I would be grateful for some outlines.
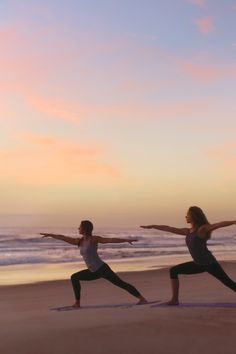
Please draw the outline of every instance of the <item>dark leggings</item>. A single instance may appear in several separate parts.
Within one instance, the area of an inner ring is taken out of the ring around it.
[[[236,283],[226,274],[222,268],[219,263],[216,262],[208,265],[199,265],[195,263],[192,261],[193,262],[188,262],[180,264],[175,266],[170,269],[170,275],[171,279],[178,279],[178,275],[181,274],[196,274],[200,273],[207,272],[216,278],[220,281],[226,286],[235,291],[236,291]]]
[[[80,284],[80,280],[83,280],[88,281],[103,278],[109,281],[115,285],[119,287],[124,289],[134,296],[138,297],[141,295],[135,287],[130,284],[125,282],[118,277],[105,262],[96,272],[92,272],[88,269],[72,274],[71,279],[76,299],[79,300],[80,298],[81,287]]]

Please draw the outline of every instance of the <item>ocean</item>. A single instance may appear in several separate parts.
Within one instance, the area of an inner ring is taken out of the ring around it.
[[[67,243],[50,238],[41,238],[40,232],[58,233],[73,237],[79,237],[76,229],[52,228],[0,228],[0,266],[40,264],[70,263],[83,262],[78,248]],[[176,257],[182,255],[189,255],[185,242],[184,236],[167,233],[155,230],[133,229],[105,229],[98,229],[93,233],[105,237],[130,238],[137,238],[139,242],[136,242],[131,245],[127,243],[115,244],[99,244],[99,254],[104,261],[115,260],[127,260],[131,259],[138,262],[140,258],[156,258],[157,263],[161,263],[162,256]],[[231,227],[217,230],[212,234],[212,238],[208,242],[209,249],[213,252],[217,259],[218,254],[221,259],[236,259],[236,232],[235,228]]]

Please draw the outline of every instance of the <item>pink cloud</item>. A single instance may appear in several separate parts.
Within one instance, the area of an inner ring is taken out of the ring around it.
[[[84,76],[84,71],[81,71],[82,80],[76,84],[76,90],[83,93],[81,97],[85,97],[84,102],[79,102],[69,96],[68,99],[68,90],[64,93],[63,88],[55,87],[52,78],[55,67],[61,71],[65,63],[68,68],[70,64],[66,59],[73,61],[78,54],[70,42],[63,52],[73,53],[71,59],[69,53],[67,59],[58,54],[59,43],[57,41],[51,53],[48,49],[40,55],[37,51],[35,56],[33,49],[28,53],[26,48],[35,48],[30,37],[19,36],[14,29],[10,29],[4,34],[5,42],[2,48],[4,55],[0,57],[0,87],[11,92],[16,93],[22,97],[27,104],[30,112],[40,114],[40,117],[48,119],[60,119],[68,122],[79,123],[88,119],[112,119],[121,118],[130,120],[152,118],[170,117],[186,110],[189,105],[181,102],[179,103],[157,105],[135,100],[118,100],[122,103],[113,103],[110,101],[99,103],[99,99],[91,100],[89,95],[84,94],[84,86],[89,85],[83,77],[97,76],[96,69],[94,73],[89,72]],[[138,44],[131,48],[126,60],[119,62],[115,62],[112,72],[116,72],[117,85],[114,89],[115,96],[124,95],[124,92],[134,92],[139,94],[147,92],[151,90],[157,90],[157,80],[153,79],[147,80],[142,77],[138,77],[133,67],[134,60],[132,58],[139,58],[141,63],[144,59],[148,62],[157,55],[164,57],[164,53],[153,53],[153,49],[143,48]],[[111,53],[129,48],[129,44],[126,40],[120,41],[116,44],[104,43],[98,40],[96,41],[96,36],[87,35],[82,42],[81,51],[85,57],[90,57],[95,54],[102,52]],[[15,48],[21,47],[22,44],[25,50],[18,52]],[[168,84],[159,80],[158,83],[161,87]],[[75,87],[72,87],[72,94],[75,94]],[[8,38],[12,39],[8,48]],[[55,76],[60,75],[56,71]],[[82,61],[84,66],[84,58],[83,56]],[[41,40],[38,45],[42,45]],[[49,83],[46,87],[44,83]],[[89,36],[89,41],[86,40]]]
[[[16,83],[15,84],[3,83],[0,87],[4,92],[13,93],[17,93],[27,104],[30,109],[48,119],[52,120],[57,119],[78,124],[83,120],[90,118],[100,112],[103,113],[106,109],[102,107],[95,106],[78,102],[74,102],[73,100],[68,100],[63,97],[59,98],[50,97],[46,94],[42,95],[35,92],[36,90],[29,85],[26,84],[24,85]],[[5,106],[5,111],[10,110],[10,107]]]
[[[108,103],[103,105],[93,104],[90,106],[74,104],[73,110],[79,112],[80,118],[84,120],[91,119],[100,119],[104,120],[119,119],[134,121],[139,120],[145,120],[149,119],[160,120],[194,114],[207,108],[205,100],[181,100],[169,102],[164,102],[156,104],[152,104],[140,101],[139,102],[130,100],[129,102],[113,103],[115,104]],[[57,108],[62,106],[66,107],[65,103],[59,102],[57,107],[56,103],[47,99],[34,96],[31,102],[31,98],[27,98],[32,106],[39,112],[43,112],[48,119],[59,118],[68,121],[79,122],[79,119],[73,114],[56,114],[60,110]],[[194,77],[197,76],[198,72],[190,71],[190,75]],[[30,142],[35,143],[41,143],[38,139],[35,138]],[[201,80],[206,79],[204,75],[200,78]],[[32,104],[32,102],[37,102],[37,105]],[[43,143],[49,144],[48,140]],[[50,140],[50,144],[54,143]],[[236,67],[235,69],[235,75],[236,73]],[[229,73],[232,74],[231,70]],[[132,85],[131,81],[130,85]]]
[[[44,96],[34,93],[35,88],[30,88],[30,86],[14,83],[0,83],[0,90],[6,92],[11,95],[15,93],[21,97],[21,99],[25,100],[29,108],[49,119],[58,119],[66,121],[75,123],[79,123],[82,117],[87,116],[89,111],[89,107],[84,105],[80,105],[76,103],[62,99],[50,98],[45,95]],[[12,112],[11,114],[13,115],[13,107],[9,106],[9,102],[3,102],[5,112]]]
[[[38,119],[38,114],[34,116],[34,113],[40,113],[39,117],[76,123],[90,119],[94,120],[99,119],[107,120],[116,119],[127,119],[131,120],[144,119],[158,119],[178,117],[185,114],[191,114],[202,109],[202,104],[196,101],[189,102],[181,101],[163,102],[160,104],[150,103],[139,97],[137,98],[137,93],[165,88],[168,86],[167,82],[170,78],[157,80],[158,75],[147,80],[142,76],[137,75],[136,65],[156,62],[156,58],[160,58],[160,63],[165,61],[164,68],[169,65],[173,66],[174,58],[173,53],[167,53],[159,49],[144,47],[137,42],[129,51],[126,59],[122,61],[116,61],[113,68],[115,80],[118,77],[114,91],[118,100],[111,99],[100,103],[96,96],[94,100],[90,96],[84,95],[83,88],[86,82],[82,80],[76,83],[76,88],[84,101],[80,102],[76,101],[75,95],[73,97],[64,95],[67,90],[59,89],[50,76],[46,78],[50,71],[46,70],[46,74],[36,70],[38,66],[43,68],[48,58],[51,65],[55,60],[55,65],[63,67],[64,61],[58,56],[58,52],[47,54],[39,58],[38,62],[30,61],[32,66],[27,73],[27,63],[23,63],[26,56],[22,57],[19,64],[17,60],[9,67],[5,59],[5,67],[0,67],[1,74],[5,71],[12,74],[12,82],[9,83],[7,79],[0,86],[4,91],[4,88],[17,93],[27,104],[33,119]],[[203,60],[199,62],[192,60],[176,60],[178,66],[181,70],[181,74],[184,72],[187,76],[205,83],[213,82],[218,79],[235,77],[236,69],[236,65],[224,65],[212,64]],[[114,43],[110,48],[109,43],[102,44],[98,41],[97,46],[94,40],[87,43],[84,42],[82,47],[89,57],[94,53],[105,50],[106,52],[118,50],[122,49],[122,43],[119,43],[117,48]],[[9,29],[8,34],[4,37],[12,36],[12,39],[16,35],[14,31]],[[136,97],[132,99],[133,96],[124,95],[124,92],[135,92]],[[169,86],[178,84],[177,80],[173,79]],[[13,46],[9,54],[14,54]],[[70,91],[75,94],[75,87]],[[94,91],[100,89],[97,86]],[[14,55],[9,56],[14,59]],[[89,77],[91,73],[86,73]],[[90,81],[88,86],[92,86]],[[48,83],[51,87],[46,87]],[[56,62],[56,53],[58,58]],[[106,75],[103,80],[106,81]],[[120,92],[123,99],[120,98]],[[0,82],[2,78],[0,74]],[[26,81],[23,80],[24,76]]]
[[[204,6],[206,2],[206,0],[187,0],[188,2],[198,6]]]
[[[209,83],[219,79],[236,77],[236,64],[210,64],[206,62],[202,61],[201,62],[189,61],[177,59],[177,63],[181,70],[190,77],[191,77],[205,83]]]
[[[138,103],[136,100],[132,101],[118,103],[96,104],[87,105],[76,102],[68,102],[61,100],[53,99],[35,94],[31,89],[23,85],[14,87],[14,90],[22,96],[31,108],[32,108],[38,113],[43,114],[44,118],[49,119],[60,119],[68,122],[79,123],[88,119],[100,119],[107,120],[119,118],[120,119],[138,120],[149,119],[162,119],[168,117],[173,117],[184,114],[191,114],[190,112],[195,110],[199,106],[199,102],[180,101],[157,104],[152,104],[140,101]],[[124,90],[135,89],[137,82],[135,81],[126,81],[121,88]],[[155,87],[146,83],[144,90],[149,90]]]
[[[42,113],[52,118],[57,118],[62,119],[66,121],[70,121],[78,123],[80,121],[81,115],[81,110],[79,111],[78,107],[71,107],[72,104],[68,102],[67,104],[64,103],[60,100],[53,99],[49,99],[45,97],[41,97],[38,95],[34,95],[30,93],[27,93],[25,97],[30,105],[38,112]]]
[[[166,82],[161,82],[163,83],[158,82],[158,83],[154,80],[155,81],[147,80],[141,80],[130,78],[131,79],[127,78],[123,80],[122,80],[118,87],[122,92],[131,93],[142,93],[154,91],[159,91],[162,87],[166,85]]]
[[[17,33],[14,27],[6,27],[1,30],[0,31],[0,42],[1,48],[4,44],[6,46],[8,42],[9,45],[9,41],[16,40],[17,38]]]
[[[215,29],[214,22],[213,18],[211,17],[204,17],[197,19],[193,22],[196,24],[197,28],[197,30],[201,33],[205,35],[210,33],[211,32]]]

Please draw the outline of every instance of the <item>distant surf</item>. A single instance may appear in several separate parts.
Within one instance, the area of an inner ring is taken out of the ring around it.
[[[0,228],[0,266],[12,265],[65,263],[78,262],[82,261],[78,248],[63,242],[51,239],[44,239],[38,234],[41,232],[48,232],[64,234],[73,237],[78,237],[74,229],[42,228]],[[107,237],[114,237],[137,238],[139,241],[131,245],[127,243],[117,244],[109,244],[99,245],[99,254],[104,261],[124,259],[137,259],[145,257],[155,257],[160,258],[163,256],[173,256],[188,255],[188,253],[183,236],[169,234],[155,230],[131,229],[120,230],[114,229],[109,231],[100,229],[95,231],[95,234]],[[216,230],[212,238],[208,243],[210,249],[217,257],[217,254],[225,254],[227,259],[231,254],[233,259],[236,254],[236,235],[234,231],[227,229]]]

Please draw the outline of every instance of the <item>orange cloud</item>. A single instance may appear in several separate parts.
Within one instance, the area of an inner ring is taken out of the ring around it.
[[[24,134],[26,135],[21,135],[20,137],[24,142],[37,146],[41,148],[55,150],[59,152],[59,153],[63,153],[68,155],[72,155],[76,154],[78,156],[99,155],[102,151],[101,147],[89,145],[75,143],[64,139],[60,139],[52,137],[33,134]]]
[[[82,181],[94,181],[98,182],[103,180],[104,178],[113,180],[121,177],[120,170],[111,163],[104,161],[104,153],[101,148],[95,145],[86,145],[72,142],[65,140],[42,136],[28,134],[20,137],[24,144],[15,148],[9,149],[0,149],[1,164],[0,168],[1,176],[1,180],[30,184],[43,184],[78,183]]]
[[[221,172],[229,177],[234,177],[235,179],[236,165],[236,143],[234,142],[230,142],[211,149],[207,152],[207,155],[210,160],[218,162],[220,169]]]
[[[78,123],[80,121],[81,115],[81,111],[79,112],[78,108],[73,107],[72,109],[71,104],[72,103],[65,104],[58,100],[51,100],[45,97],[41,97],[36,95],[34,95],[27,93],[26,98],[28,102],[36,111],[44,114],[52,118],[57,118]]]
[[[205,34],[209,34],[211,32],[215,29],[214,22],[213,18],[211,17],[204,17],[202,18],[197,19],[193,22],[196,24],[197,28],[197,30],[201,33],[205,35]]]

